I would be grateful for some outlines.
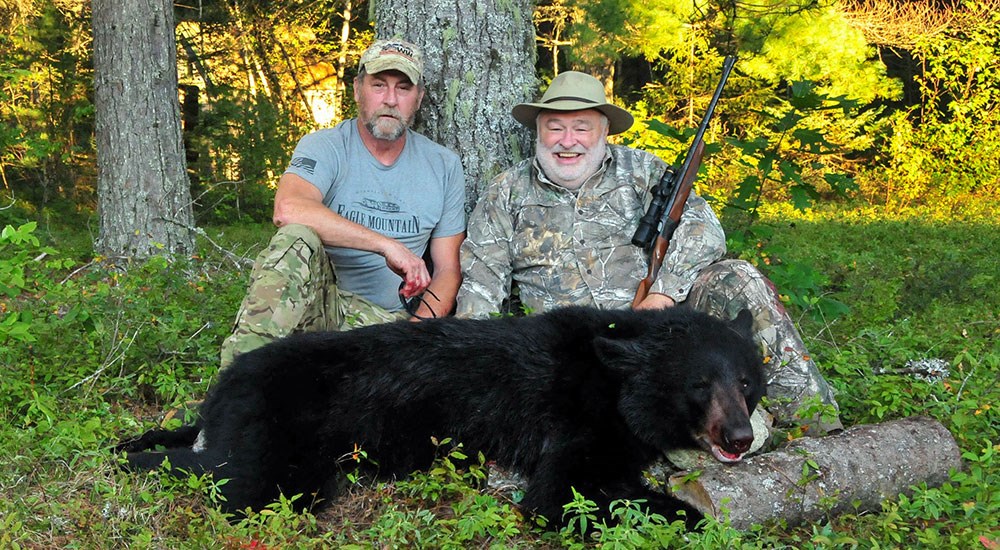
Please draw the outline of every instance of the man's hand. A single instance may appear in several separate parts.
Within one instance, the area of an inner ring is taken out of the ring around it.
[[[387,244],[382,253],[385,258],[386,264],[391,270],[403,278],[403,285],[399,293],[407,299],[420,294],[427,288],[431,281],[431,276],[423,259],[417,256],[404,245],[398,241],[387,239]]]
[[[429,252],[434,271],[430,284],[427,288],[418,307],[412,313],[411,320],[415,320],[447,316],[451,313],[455,306],[455,300],[462,278],[459,251],[464,238],[464,232],[452,236],[431,238],[429,245]]]
[[[649,293],[644,300],[637,305],[634,309],[638,310],[651,309],[663,309],[675,306],[675,301],[669,296],[658,293]]]

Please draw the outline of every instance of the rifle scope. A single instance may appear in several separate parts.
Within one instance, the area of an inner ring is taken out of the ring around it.
[[[657,185],[651,190],[652,196],[651,202],[646,212],[640,220],[631,241],[633,245],[645,250],[650,248],[660,229],[660,223],[663,217],[667,203],[672,193],[672,188],[674,184],[675,170],[672,166],[667,168]]]

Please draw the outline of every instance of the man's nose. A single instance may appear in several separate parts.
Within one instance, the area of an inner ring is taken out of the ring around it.
[[[392,106],[396,105],[398,101],[397,92],[395,86],[387,86],[386,92],[383,97],[383,103]]]
[[[564,129],[559,132],[558,139],[557,143],[565,148],[569,148],[573,147],[576,143],[576,139],[574,134],[571,129]]]

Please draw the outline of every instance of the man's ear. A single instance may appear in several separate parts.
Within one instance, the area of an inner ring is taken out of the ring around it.
[[[365,75],[360,75],[355,77],[353,89],[353,94],[355,103],[360,103],[360,90],[363,85],[364,81]]]
[[[742,309],[738,314],[736,318],[730,322],[730,326],[738,333],[745,338],[752,340],[753,338],[753,332],[752,327],[754,319],[752,313],[747,309]]]

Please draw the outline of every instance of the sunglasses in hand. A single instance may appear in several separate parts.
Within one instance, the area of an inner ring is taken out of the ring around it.
[[[398,296],[403,307],[406,312],[413,317],[424,320],[438,317],[429,303],[423,298],[423,294],[416,295],[407,300],[403,295],[401,291],[406,281],[400,283]],[[431,315],[430,317],[419,315],[416,312],[421,304],[426,305]],[[435,300],[440,300],[432,290],[426,288],[425,292],[430,294]]]

